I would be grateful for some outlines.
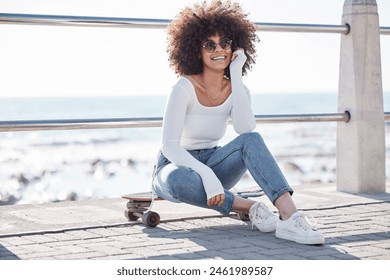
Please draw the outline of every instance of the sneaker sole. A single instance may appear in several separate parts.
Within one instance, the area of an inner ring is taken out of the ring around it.
[[[261,232],[267,233],[272,232],[276,230],[276,224],[275,226],[259,227],[255,224],[253,225],[256,226],[257,229]]]
[[[277,233],[275,234],[277,238],[284,239],[296,242],[296,243],[308,245],[323,245],[325,241],[323,236],[314,237],[310,238],[302,238],[298,236],[294,236],[291,232],[285,231],[279,231],[281,230],[275,232]]]

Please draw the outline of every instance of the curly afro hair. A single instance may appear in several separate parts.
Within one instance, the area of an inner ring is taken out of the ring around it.
[[[242,10],[239,4],[230,1],[212,0],[209,4],[205,1],[192,7],[185,7],[168,26],[168,52],[170,65],[178,75],[191,75],[198,74],[203,72],[203,66],[200,57],[202,43],[209,37],[217,34],[232,39],[232,52],[239,48],[244,48],[247,60],[243,67],[243,75],[246,75],[251,66],[255,61],[256,54],[255,45],[259,40],[256,34],[256,28],[254,24],[247,19],[247,15]],[[225,76],[230,79],[229,66],[225,71]]]

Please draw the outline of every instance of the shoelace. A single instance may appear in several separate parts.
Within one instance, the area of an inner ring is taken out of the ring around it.
[[[264,208],[263,204],[261,204],[259,203],[254,210],[253,216],[250,212],[250,219],[252,223],[252,231],[254,227],[253,217],[254,216],[256,220],[259,218],[263,218],[265,220],[271,215],[269,210],[265,208]],[[268,214],[263,217],[260,214],[260,209],[264,212]]]
[[[311,230],[315,230],[310,224],[308,220],[305,215],[304,215],[300,213],[299,215],[294,217],[294,221],[302,228],[306,231]]]

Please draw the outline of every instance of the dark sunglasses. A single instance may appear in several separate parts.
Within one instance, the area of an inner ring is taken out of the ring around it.
[[[218,44],[220,45],[222,49],[226,50],[231,48],[232,44],[232,40],[228,38],[222,38],[219,43],[213,42],[215,41],[209,40],[205,41],[202,46],[207,52],[214,52]]]

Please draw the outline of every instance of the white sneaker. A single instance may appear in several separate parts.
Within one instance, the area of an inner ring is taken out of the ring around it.
[[[262,232],[271,232],[276,230],[277,224],[277,223],[279,219],[278,215],[272,212],[264,203],[260,202],[256,202],[256,203],[252,205],[249,211],[249,217],[252,222],[252,230],[254,225]]]
[[[298,243],[312,245],[320,244],[324,244],[324,238],[322,234],[311,226],[303,214],[296,212],[291,217],[286,220],[279,220],[277,224],[276,233],[276,237],[289,240],[294,241]]]

